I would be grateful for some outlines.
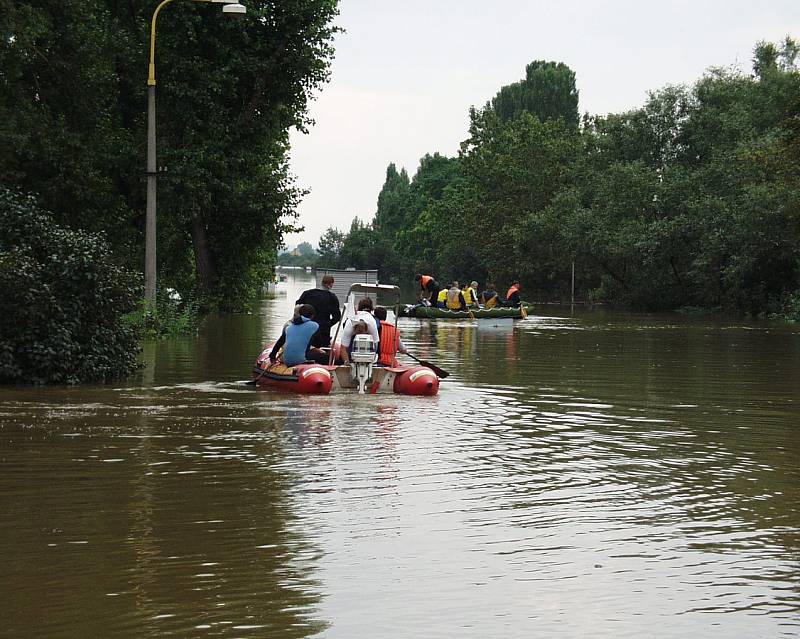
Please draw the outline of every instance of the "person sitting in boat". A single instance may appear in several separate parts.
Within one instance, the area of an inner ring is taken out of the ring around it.
[[[420,274],[416,274],[414,280],[420,284],[420,291],[419,298],[422,300],[427,300],[431,306],[435,306],[436,302],[436,297],[440,289],[439,285],[433,277],[429,275]]]
[[[450,310],[461,310],[466,311],[467,309],[466,303],[462,292],[457,281],[453,281],[451,288],[447,291],[446,298],[446,308]]]
[[[446,307],[448,288],[444,288],[439,291],[437,297],[435,307],[441,309],[445,309]]]
[[[280,337],[274,345],[269,357],[271,362],[276,362],[278,353],[283,346],[282,361],[287,366],[294,366],[310,361],[321,363],[327,363],[328,357],[321,349],[322,339],[319,333],[319,324],[314,321],[315,313],[313,306],[306,304],[298,305],[294,318],[285,327]]]
[[[498,305],[499,301],[499,297],[495,289],[494,284],[487,282],[486,287],[481,293],[479,299],[481,304],[486,308],[492,308]]]
[[[350,349],[353,335],[360,334],[355,332],[356,326],[359,322],[363,322],[367,328],[366,333],[371,335],[375,344],[376,350],[379,348],[380,338],[378,333],[377,322],[376,318],[372,315],[373,307],[373,303],[371,298],[366,297],[360,300],[357,306],[357,311],[355,317],[349,319],[345,324],[342,330],[341,343],[341,347],[339,351],[339,356],[345,364],[349,362]],[[360,332],[362,329],[359,324],[358,329]]]
[[[520,291],[520,283],[518,280],[514,280],[506,295],[505,306],[518,308],[521,304]]]
[[[387,310],[383,307],[376,307],[374,311],[374,316],[378,320],[380,329],[379,359],[377,364],[387,366],[398,366],[400,362],[395,358],[398,352],[405,354],[407,350],[404,344],[400,338],[399,331],[396,326],[387,321]]]
[[[469,284],[465,284],[462,290],[462,294],[464,298],[467,307],[475,308],[479,305],[477,289],[478,285],[477,281],[473,281]]]

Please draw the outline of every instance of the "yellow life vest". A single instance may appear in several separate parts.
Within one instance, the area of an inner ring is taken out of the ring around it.
[[[478,301],[476,296],[475,291],[472,287],[467,287],[463,292],[464,299],[467,306],[477,305]]]
[[[437,302],[444,303],[447,301],[447,295],[448,289],[445,288],[440,291],[437,297]]]
[[[491,298],[487,299],[483,298],[485,299],[484,303],[484,307],[487,308],[491,308],[495,307],[498,301],[498,297],[495,293]]]
[[[455,310],[461,309],[461,302],[459,298],[461,294],[460,289],[454,288],[446,291],[446,305],[448,309]]]

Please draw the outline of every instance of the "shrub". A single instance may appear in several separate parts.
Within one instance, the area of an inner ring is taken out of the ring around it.
[[[135,308],[141,293],[139,276],[116,264],[103,237],[57,226],[49,213],[40,209],[32,197],[19,195],[0,187],[0,363],[0,383],[75,383],[104,381],[127,374],[137,367],[138,335],[136,328],[121,321],[122,316]]]
[[[776,306],[777,307],[773,312],[769,313],[769,317],[773,319],[781,319],[790,323],[796,323],[800,322],[800,288],[792,293],[788,293],[784,295]]]
[[[203,320],[204,315],[202,311],[200,302],[195,299],[184,299],[172,288],[158,288],[156,305],[150,305],[144,299],[140,302],[138,308],[124,318],[125,322],[136,327],[143,338],[147,339],[172,337],[190,334],[196,334]]]

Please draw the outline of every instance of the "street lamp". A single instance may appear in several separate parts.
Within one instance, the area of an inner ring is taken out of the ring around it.
[[[149,305],[155,306],[156,294],[156,200],[157,184],[155,102],[155,52],[156,20],[161,9],[174,0],[162,0],[153,13],[151,24],[150,51],[148,78],[147,147],[147,186],[146,219],[145,274],[145,298]],[[206,2],[223,4],[222,11],[225,15],[234,16],[246,14],[246,8],[235,0],[191,0],[195,2]]]

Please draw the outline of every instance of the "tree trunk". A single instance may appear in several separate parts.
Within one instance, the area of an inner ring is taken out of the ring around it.
[[[206,292],[211,292],[215,284],[216,276],[212,256],[208,247],[207,235],[205,226],[199,216],[196,215],[192,220],[191,231],[197,273],[201,283]]]

